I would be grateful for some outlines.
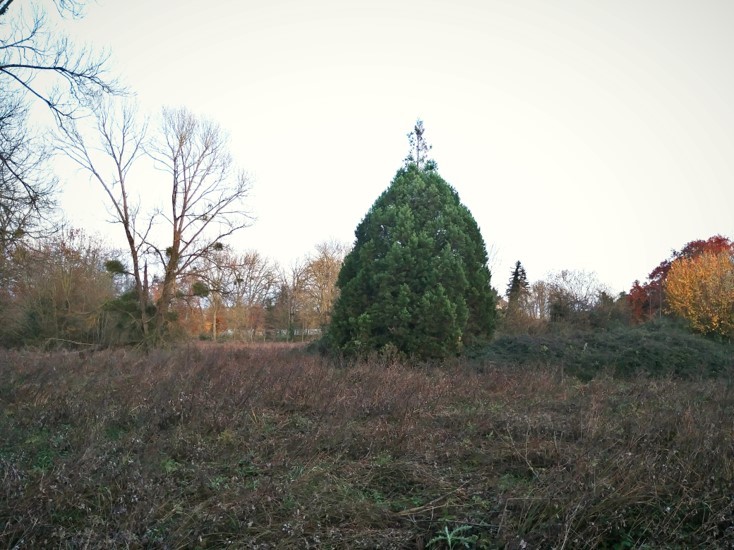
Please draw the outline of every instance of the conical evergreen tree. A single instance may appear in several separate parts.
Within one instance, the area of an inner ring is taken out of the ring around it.
[[[517,261],[513,270],[508,286],[506,294],[508,301],[508,307],[511,308],[518,305],[527,294],[529,286],[525,270],[520,261]]]
[[[464,345],[488,338],[495,327],[495,299],[491,286],[485,244],[471,212],[460,202],[457,192],[436,173],[434,162],[426,161],[424,170],[409,160],[407,165],[399,170],[388,189],[378,198],[355,231],[356,241],[353,249],[346,257],[338,279],[340,295],[335,305],[327,341],[334,349],[349,354],[361,354],[391,345],[406,354],[421,358],[439,358],[459,353]]]

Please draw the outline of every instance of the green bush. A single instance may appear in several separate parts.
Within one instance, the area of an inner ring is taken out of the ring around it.
[[[642,325],[631,327],[620,326],[606,330],[570,330],[553,334],[537,335],[520,334],[499,336],[488,346],[474,350],[474,355],[501,365],[546,365],[562,367],[565,373],[588,379],[604,372],[617,376],[630,376],[643,373],[653,376],[672,375],[685,378],[706,377],[725,373],[734,366],[734,346],[730,343],[717,341],[691,333],[679,323],[668,319],[662,319]]]

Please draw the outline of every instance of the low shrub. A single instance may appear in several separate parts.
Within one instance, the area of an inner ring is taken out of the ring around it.
[[[680,324],[670,320],[663,319],[632,327],[621,326],[605,330],[568,330],[556,333],[534,335],[524,334],[497,336],[491,344],[481,349],[473,350],[472,356],[501,365],[535,366],[539,365],[563,367],[565,373],[588,380],[602,373],[628,377],[643,374],[657,377],[670,375],[689,378],[717,376],[731,372],[734,367],[734,345],[692,333]]]

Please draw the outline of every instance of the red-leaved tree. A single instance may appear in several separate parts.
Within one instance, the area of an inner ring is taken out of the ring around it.
[[[715,235],[706,240],[700,239],[688,242],[680,251],[673,250],[669,259],[663,261],[649,274],[645,283],[641,284],[638,280],[634,282],[628,296],[633,322],[643,322],[661,314],[666,309],[665,282],[673,262],[679,259],[694,259],[707,252],[714,254],[726,252],[734,254],[734,244],[729,238],[719,235]]]

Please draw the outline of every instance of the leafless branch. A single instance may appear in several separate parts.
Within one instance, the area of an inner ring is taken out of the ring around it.
[[[123,88],[113,79],[108,78],[105,67],[108,61],[108,54],[95,55],[87,48],[76,49],[65,36],[50,32],[44,12],[35,11],[31,21],[25,21],[20,13],[1,28],[7,31],[7,35],[0,35],[0,83],[6,81],[5,89],[21,91],[40,101],[48,107],[60,123],[76,116],[78,109],[105,94],[123,93]],[[85,3],[77,0],[56,0],[55,4],[58,12],[63,16],[80,17]],[[7,16],[12,0],[0,3],[0,17]],[[51,77],[48,85],[42,85],[35,78],[44,73]]]
[[[164,109],[162,119],[161,136],[148,152],[159,168],[171,177],[170,209],[165,218],[170,225],[170,244],[165,247],[151,245],[165,267],[163,287],[159,303],[162,312],[168,308],[177,279],[194,268],[199,261],[221,248],[223,240],[251,223],[251,215],[244,209],[243,202],[248,195],[251,183],[244,173],[235,171],[233,160],[227,149],[227,138],[219,126],[210,121],[198,119],[185,109]]]
[[[143,154],[143,144],[146,138],[147,125],[138,123],[137,111],[128,102],[117,110],[112,102],[105,102],[97,112],[96,136],[98,145],[94,147],[88,144],[75,122],[60,126],[62,138],[60,147],[67,156],[89,174],[103,189],[108,199],[107,206],[111,209],[114,222],[120,224],[123,228],[132,264],[132,274],[139,303],[140,319],[144,335],[147,329],[147,286],[142,264],[143,251],[147,246],[144,241],[150,230],[150,225],[141,233],[136,226],[139,205],[131,200],[127,179],[130,171],[134,164]]]

